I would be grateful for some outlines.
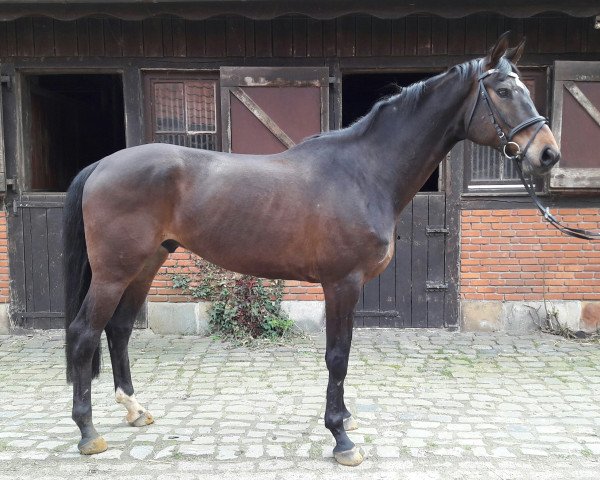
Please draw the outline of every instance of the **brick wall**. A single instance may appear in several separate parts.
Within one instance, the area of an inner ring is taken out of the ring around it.
[[[7,225],[6,218],[6,211],[0,211],[0,303],[10,303],[9,280],[9,270],[8,247]]]
[[[544,221],[536,210],[474,210],[461,212],[461,261],[460,290],[462,300],[520,301],[525,300],[542,300],[545,276],[546,298],[552,300],[600,300],[600,242],[590,242],[577,239],[562,234]],[[555,212],[558,219],[572,226],[593,229],[600,229],[600,209],[560,209]]]
[[[182,274],[198,272],[195,263],[196,257],[188,251],[180,248],[171,254],[159,271],[154,281],[150,290],[148,300],[152,302],[187,302],[195,300],[184,294],[180,290],[172,287],[172,275],[177,273]],[[323,293],[320,285],[305,282],[287,281],[284,293],[284,300],[323,300]]]

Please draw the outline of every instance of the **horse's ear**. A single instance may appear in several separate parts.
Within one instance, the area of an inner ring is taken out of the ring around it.
[[[496,67],[499,61],[506,52],[508,48],[508,38],[510,34],[510,31],[507,31],[500,36],[493,47],[491,48],[489,53],[485,59],[486,70],[491,69]]]
[[[516,47],[508,49],[505,55],[507,59],[516,65],[520,59],[524,51],[526,40],[525,36],[521,41]]]

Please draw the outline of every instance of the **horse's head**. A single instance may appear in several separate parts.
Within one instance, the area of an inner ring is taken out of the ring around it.
[[[497,148],[508,157],[515,157],[521,162],[524,173],[541,175],[547,172],[560,158],[559,148],[545,118],[540,116],[534,105],[527,87],[519,78],[518,71],[515,66],[523,52],[525,39],[516,48],[508,48],[508,32],[500,37],[488,55],[479,61],[480,66],[473,95],[473,101],[465,114],[466,123],[466,135],[468,139],[480,144]]]

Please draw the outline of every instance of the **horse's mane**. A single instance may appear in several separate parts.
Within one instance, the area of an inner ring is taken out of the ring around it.
[[[480,72],[482,59],[474,59],[452,67],[448,70],[440,74],[423,81],[419,81],[406,87],[402,87],[399,93],[384,98],[376,102],[369,112],[349,126],[342,129],[324,132],[308,137],[305,141],[318,138],[327,137],[345,136],[349,135],[354,136],[361,136],[367,133],[384,110],[391,106],[394,106],[406,113],[414,111],[419,99],[432,85],[442,77],[453,71],[457,73],[458,77],[458,81],[468,81],[472,79]],[[500,74],[506,75],[512,71],[519,73],[517,68],[513,64],[503,57],[502,57],[496,67]]]

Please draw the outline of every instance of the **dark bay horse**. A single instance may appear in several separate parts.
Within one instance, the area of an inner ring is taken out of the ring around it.
[[[463,63],[431,79],[410,86],[397,95],[377,103],[370,113],[349,128],[312,137],[281,154],[249,156],[199,150],[161,144],[144,145],[119,151],[84,169],[74,180],[66,196],[65,221],[67,379],[73,382],[73,419],[81,430],[80,453],[92,454],[104,451],[108,446],[92,424],[91,381],[100,372],[100,333],[106,332],[113,371],[117,401],[128,409],[127,420],[136,427],[154,422],[151,415],[135,399],[127,350],[135,316],[143,303],[154,276],[170,252],[180,245],[223,268],[255,276],[321,282],[326,299],[326,363],[329,373],[326,401],[325,425],[335,437],[334,457],[343,465],[359,465],[364,456],[345,433],[357,425],[344,403],[343,393],[353,329],[353,313],[362,285],[382,272],[394,254],[395,226],[400,214],[453,145],[463,139],[498,148],[519,149],[525,173],[545,174],[559,158],[559,150],[550,130],[538,114],[515,66],[524,45],[509,49],[506,33],[484,58]]]

